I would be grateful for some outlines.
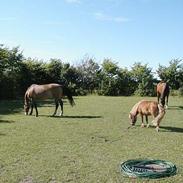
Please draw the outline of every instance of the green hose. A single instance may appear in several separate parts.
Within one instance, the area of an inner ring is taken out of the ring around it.
[[[143,160],[139,159],[141,160],[129,160],[121,164],[121,170],[122,172],[130,177],[132,177],[137,178],[135,177],[144,178],[155,179],[160,178],[167,177],[175,175],[177,170],[176,166],[172,163],[167,161],[161,160],[149,160],[147,159]]]

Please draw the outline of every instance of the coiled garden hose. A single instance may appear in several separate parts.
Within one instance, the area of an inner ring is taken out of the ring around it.
[[[121,170],[122,172],[130,177],[137,178],[137,177],[141,178],[145,178],[154,179],[166,177],[172,176],[176,174],[177,170],[176,166],[172,163],[168,161],[160,160],[149,160],[147,159],[143,160],[139,159],[141,160],[129,160],[121,164]]]

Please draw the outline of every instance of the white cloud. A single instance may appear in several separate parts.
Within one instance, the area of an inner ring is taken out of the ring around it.
[[[108,21],[121,23],[131,21],[129,19],[124,17],[118,16],[116,17],[107,15],[100,12],[96,12],[98,13],[94,13],[95,18],[101,21]]]

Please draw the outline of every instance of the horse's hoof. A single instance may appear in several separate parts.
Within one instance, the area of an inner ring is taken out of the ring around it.
[[[159,127],[156,127],[156,131],[159,132]]]
[[[146,127],[149,128],[149,124],[148,123]]]
[[[153,126],[157,126],[157,123],[154,119],[152,122]]]
[[[141,124],[141,127],[144,128],[144,124]]]
[[[58,115],[61,117],[64,115],[62,113]]]

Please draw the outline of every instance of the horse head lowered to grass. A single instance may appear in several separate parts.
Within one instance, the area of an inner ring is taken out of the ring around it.
[[[33,84],[29,87],[25,93],[24,100],[24,107],[25,113],[27,116],[30,108],[30,112],[29,115],[32,115],[33,109],[35,106],[36,114],[36,118],[38,115],[38,113],[36,101],[39,100],[50,99],[54,99],[55,101],[55,106],[56,104],[55,110],[53,114],[53,116],[56,115],[59,104],[60,104],[61,110],[60,116],[64,115],[63,114],[63,103],[62,99],[64,96],[68,96],[67,97],[71,106],[75,105],[71,92],[68,87],[59,84],[53,83],[49,83],[51,84],[47,84],[41,85]]]
[[[141,127],[144,127],[144,123],[143,116],[147,117],[146,118],[147,127],[149,127],[148,120],[148,116],[152,116],[154,120],[152,122],[156,128],[157,131],[159,131],[159,127],[160,123],[163,118],[165,114],[165,110],[163,106],[159,104],[155,101],[151,101],[141,100],[133,106],[132,110],[130,112],[129,116],[131,125],[135,125],[135,122],[136,124],[138,113],[141,117],[142,122]]]

